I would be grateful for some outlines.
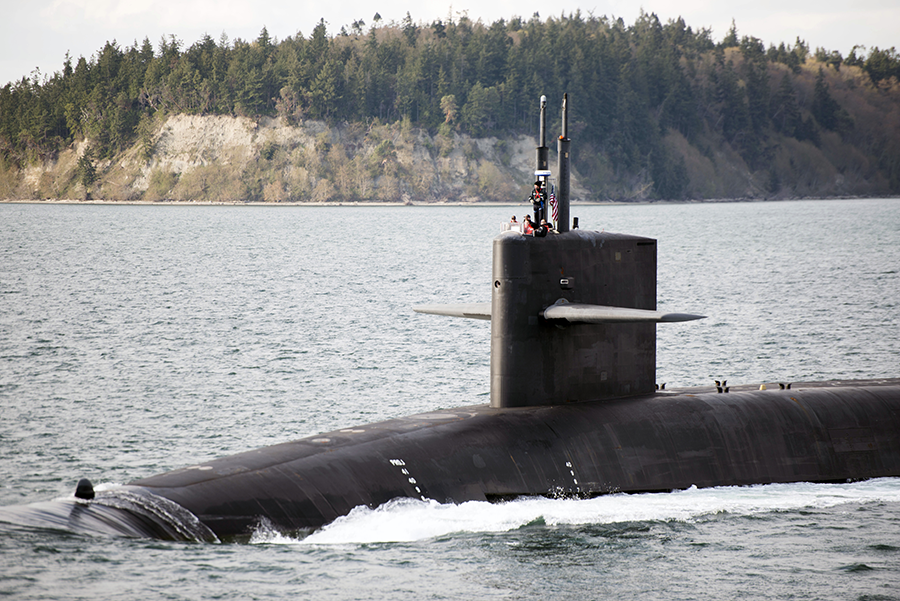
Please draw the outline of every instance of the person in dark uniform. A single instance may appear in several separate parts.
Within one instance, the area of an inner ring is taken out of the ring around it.
[[[535,216],[535,222],[539,222],[540,219],[544,217],[545,199],[541,183],[538,179],[534,184],[530,197],[532,203]]]

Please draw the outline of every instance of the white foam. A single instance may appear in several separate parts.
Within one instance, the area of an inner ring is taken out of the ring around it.
[[[799,483],[701,489],[694,488],[662,494],[617,494],[582,500],[531,497],[504,503],[468,502],[456,505],[410,499],[397,499],[374,509],[359,507],[301,540],[283,536],[268,530],[253,536],[252,543],[322,545],[359,544],[385,542],[407,542],[430,539],[454,533],[507,532],[538,521],[551,525],[605,524],[642,521],[691,521],[722,513],[746,515],[806,508],[819,509],[850,503],[900,502],[900,478],[885,478],[847,484],[821,484]]]

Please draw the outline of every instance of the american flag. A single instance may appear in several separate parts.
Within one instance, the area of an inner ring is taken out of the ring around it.
[[[551,186],[551,191],[549,197],[549,205],[550,203],[552,221],[557,223],[558,219],[558,204],[555,193],[555,186]]]

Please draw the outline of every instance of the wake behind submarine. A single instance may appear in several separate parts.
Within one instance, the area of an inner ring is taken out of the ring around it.
[[[507,230],[494,239],[490,303],[416,306],[417,312],[491,320],[490,404],[436,411],[322,434],[246,452],[131,482],[126,486],[95,493],[88,480],[79,482],[76,498],[0,509],[0,521],[83,532],[182,540],[213,541],[245,536],[261,525],[292,533],[318,528],[362,505],[375,507],[401,496],[450,503],[506,500],[521,496],[587,497],[616,492],[660,492],[686,488],[795,482],[836,482],[900,475],[900,379],[797,384],[775,391],[750,386],[656,390],[656,324],[699,319],[698,315],[656,311],[657,240],[621,234],[592,232],[570,227],[567,100],[564,96],[555,209],[550,200],[551,180],[545,134],[546,99],[541,99],[540,142],[537,152],[534,223],[552,222],[529,235]]]

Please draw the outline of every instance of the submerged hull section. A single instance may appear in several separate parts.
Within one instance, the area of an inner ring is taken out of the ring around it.
[[[463,407],[347,429],[248,452],[133,482],[129,488],[169,499],[192,512],[219,537],[247,534],[262,521],[287,531],[317,528],[361,505],[376,506],[400,496],[447,502],[506,499],[522,495],[590,496],[614,492],[665,491],[686,488],[801,481],[824,482],[900,475],[900,379],[859,386],[827,383],[789,390],[745,391],[720,394],[688,389],[612,401],[557,406],[496,409],[485,406]]]

